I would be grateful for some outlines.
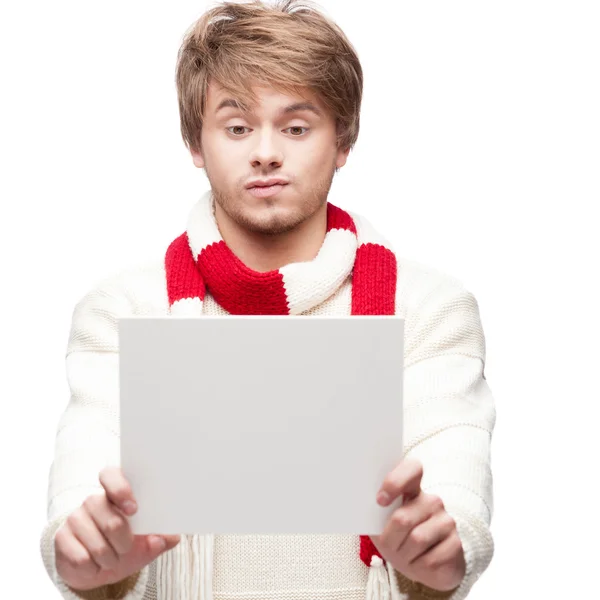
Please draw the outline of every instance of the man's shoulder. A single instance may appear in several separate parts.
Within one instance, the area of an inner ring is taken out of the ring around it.
[[[78,306],[92,303],[103,305],[107,308],[111,307],[116,311],[134,314],[150,314],[163,311],[168,309],[164,259],[160,257],[126,265],[116,270],[109,272],[98,279],[78,302]]]
[[[398,282],[396,302],[396,313],[405,317],[405,367],[416,363],[424,359],[445,354],[462,355],[480,359],[485,363],[485,339],[481,322],[478,303],[473,293],[467,289],[461,280],[439,268],[415,260],[402,259],[398,261]]]
[[[459,278],[437,267],[408,257],[397,256],[398,272],[396,300],[401,312],[410,311],[426,303],[428,299],[441,298],[448,295],[465,294],[470,293]]]
[[[461,291],[468,293],[463,284],[457,277],[441,269],[399,253],[389,239],[378,231],[372,224],[369,218],[362,214],[354,211],[348,211],[352,217],[361,235],[372,243],[379,244],[391,250],[396,257],[397,267],[396,306],[400,308],[400,312],[419,306],[429,297],[433,295],[439,298],[447,294],[454,294]]]
[[[97,280],[75,305],[72,316],[72,321],[67,348],[67,355],[77,351],[114,352],[118,350],[118,322],[120,318],[137,315],[154,316],[161,316],[168,312],[168,300],[163,262],[159,259],[127,266],[108,274]]]

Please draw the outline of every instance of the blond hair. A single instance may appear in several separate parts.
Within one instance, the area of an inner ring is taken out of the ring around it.
[[[356,52],[342,30],[329,18],[317,9],[313,3],[299,0],[277,0],[272,6],[261,0],[253,0],[244,3],[229,1],[221,2],[204,13],[186,32],[177,58],[176,81],[182,137],[189,149],[201,149],[200,137],[205,111],[208,82],[215,80],[236,98],[244,112],[259,102],[250,85],[260,84],[291,95],[300,93],[302,88],[307,88],[317,96],[336,121],[338,148],[349,149],[354,145],[358,136],[363,83],[362,69]]]

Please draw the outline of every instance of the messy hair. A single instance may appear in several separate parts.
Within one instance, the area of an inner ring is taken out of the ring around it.
[[[356,51],[340,28],[311,2],[303,0],[277,0],[272,4],[259,0],[245,2],[224,1],[218,3],[203,14],[185,33],[177,58],[176,77],[181,133],[184,141],[189,149],[201,149],[200,139],[209,82],[215,81],[235,97],[243,113],[259,103],[251,85],[270,87],[282,93],[302,96],[302,88],[308,89],[315,94],[335,119],[337,135],[337,148],[351,149],[358,136],[363,83],[363,73]]]

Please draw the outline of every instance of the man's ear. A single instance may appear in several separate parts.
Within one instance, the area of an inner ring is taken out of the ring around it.
[[[336,159],[336,169],[343,167],[346,163],[350,150],[349,146],[348,148],[344,149],[338,149]]]
[[[201,151],[199,149],[191,148],[190,147],[190,152],[192,156],[194,165],[199,168],[204,168],[205,164]]]

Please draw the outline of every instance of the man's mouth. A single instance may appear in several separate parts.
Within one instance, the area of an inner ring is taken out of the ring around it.
[[[262,186],[258,185],[248,188],[248,190],[253,196],[258,197],[265,197],[274,195],[280,192],[288,184],[277,184]]]

